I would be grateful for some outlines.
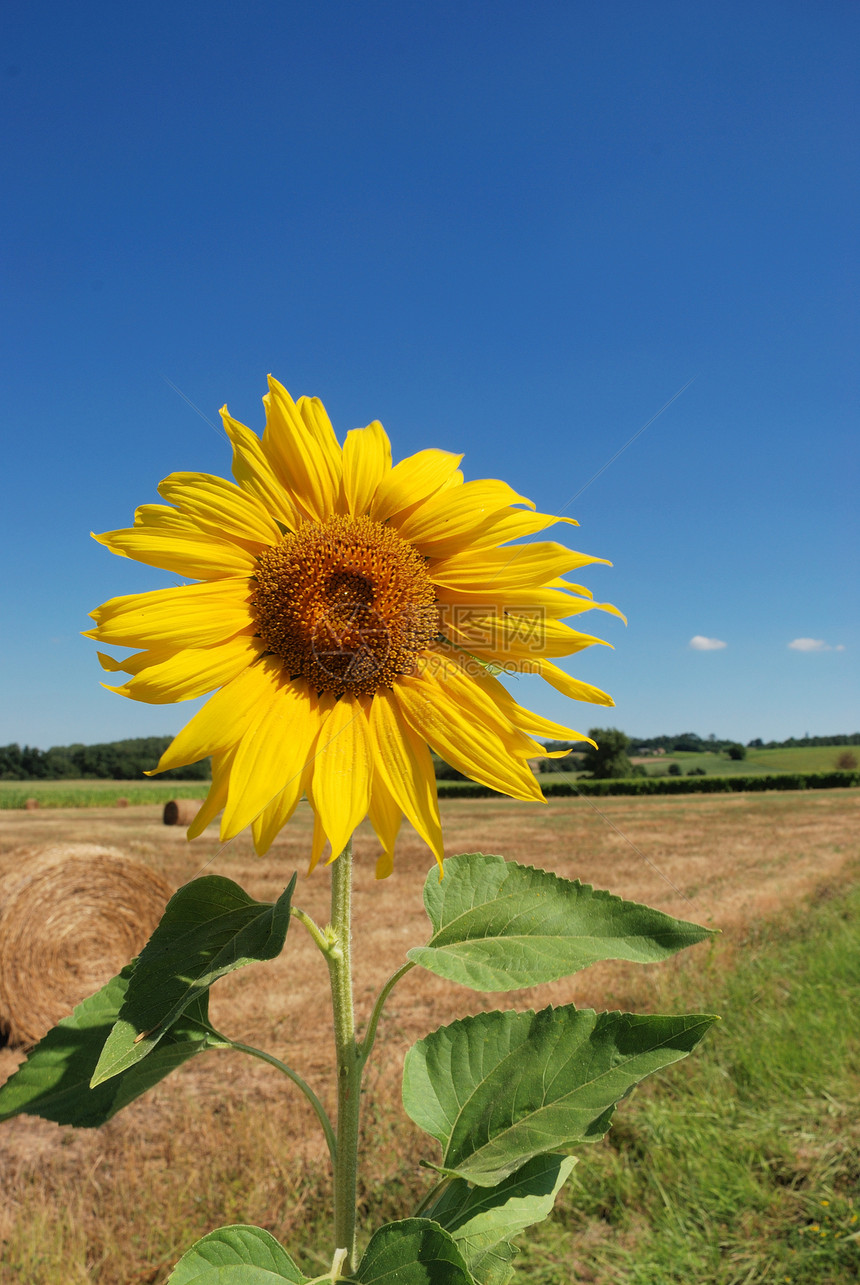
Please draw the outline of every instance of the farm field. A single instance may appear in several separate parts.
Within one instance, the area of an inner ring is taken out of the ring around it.
[[[68,780],[0,781],[0,810],[24,809],[28,799],[35,799],[41,808],[83,808],[115,805],[120,799],[131,805],[162,804],[170,799],[189,798],[205,798],[210,782],[205,780],[189,781],[170,781],[142,779],[135,781],[118,781],[101,779]]]
[[[671,763],[676,763],[684,776],[693,768],[701,769],[707,776],[750,776],[783,773],[832,771],[836,769],[840,755],[851,753],[860,765],[860,747],[816,746],[773,749],[748,749],[744,760],[732,760],[724,754],[712,752],[678,752],[657,756],[633,756],[631,762],[644,767],[649,776],[665,776]],[[567,779],[576,779],[580,774],[576,771],[569,773],[555,773],[541,774],[538,779],[543,783]]]
[[[171,799],[205,797],[209,783],[205,781],[166,781],[157,778],[133,781],[89,780],[60,780],[0,781],[0,811],[23,809],[30,798],[45,808],[97,807],[114,805],[119,798],[132,805],[163,803]],[[860,761],[860,747],[830,747],[748,750],[746,760],[734,761],[721,754],[688,752],[656,757],[633,758],[633,762],[644,766],[648,775],[665,776],[671,763],[677,763],[684,775],[689,774],[691,768],[700,768],[709,776],[750,776],[780,773],[829,771],[835,769],[840,755],[849,752]],[[574,772],[540,774],[539,779],[542,784],[578,779],[580,773]]]
[[[37,1119],[19,1118],[2,1126],[4,1164],[0,1169],[0,1279],[13,1285],[155,1285],[195,1237],[220,1224],[246,1220],[267,1226],[311,1269],[322,1272],[318,1207],[329,1191],[324,1152],[308,1108],[269,1068],[234,1053],[212,1053],[175,1075],[100,1130],[74,1132]],[[779,794],[624,798],[551,800],[545,807],[495,799],[442,800],[448,852],[483,850],[540,865],[722,930],[722,937],[653,969],[604,964],[563,982],[517,993],[506,1002],[521,1008],[555,1002],[654,1011],[670,1001],[698,1010],[734,1002],[725,981],[751,957],[767,959],[781,940],[764,929],[808,905],[836,905],[857,878],[860,790],[849,789]],[[15,865],[20,848],[59,842],[94,842],[114,846],[150,865],[176,886],[203,872],[227,875],[260,899],[273,900],[295,869],[304,870],[310,843],[310,814],[304,805],[264,859],[254,857],[246,835],[223,847],[214,828],[190,846],[179,828],[162,826],[158,805],[59,809],[0,814],[0,874]],[[398,1111],[399,1073],[405,1048],[436,1025],[499,1003],[414,971],[393,992],[369,1076],[368,1145],[373,1151],[362,1197],[382,1217],[402,1216],[406,1196],[425,1185],[417,1162],[436,1155]],[[215,986],[212,1019],[227,1034],[278,1054],[297,1068],[330,1106],[326,969],[308,937],[294,923],[285,953],[277,960],[240,971]],[[365,1017],[382,983],[427,934],[420,889],[432,858],[406,826],[390,881],[373,879],[374,838],[365,825],[356,837],[356,1008]],[[610,1207],[593,1187],[609,1180],[597,1161],[585,1158],[573,1197],[588,1213],[576,1226],[576,1274],[551,1230],[531,1245],[523,1277],[533,1285],[567,1285],[567,1281],[644,1282],[669,1278],[626,1275],[606,1246],[613,1236]],[[833,1188],[836,1152],[850,1134],[845,1104],[836,1093],[834,1103],[810,1102],[828,1160]],[[295,903],[322,923],[327,916],[329,878],[322,868],[298,885]],[[608,1163],[641,1110],[636,1097],[622,1106],[609,1142],[593,1150]],[[660,1079],[654,1100],[684,1084],[696,1073],[696,1057]],[[731,1283],[786,1279],[748,1272],[678,1278]],[[18,1050],[0,1048],[0,1080],[22,1060]],[[788,1276],[798,1284],[849,1281],[834,1268],[831,1276]],[[624,1252],[636,1246],[636,1218],[619,1233]],[[684,1186],[667,1192],[667,1205],[684,1214]],[[696,1099],[681,1098],[679,1110],[699,1119]],[[810,1224],[808,1207],[797,1200],[798,1228]],[[796,1125],[799,1137],[812,1127],[804,1116]],[[733,1013],[723,1008],[724,1028],[731,1031]],[[725,1214],[712,1210],[716,1236]],[[625,1190],[616,1174],[612,1200]]]
[[[836,768],[841,755],[851,753],[860,764],[860,747],[815,746],[769,749],[747,749],[745,759],[735,761],[719,753],[678,752],[657,758],[643,758],[633,760],[644,764],[649,771],[664,769],[671,762],[677,762],[685,773],[692,767],[702,767],[707,774],[730,775],[750,775],[783,772],[809,772],[828,771]]]

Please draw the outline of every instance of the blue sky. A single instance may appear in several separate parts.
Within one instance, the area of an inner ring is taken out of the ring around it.
[[[400,457],[430,444],[465,452],[466,477],[501,476],[547,511],[573,513],[582,529],[560,537],[614,562],[587,575],[589,586],[627,612],[630,626],[592,615],[589,626],[614,643],[566,664],[616,697],[616,711],[572,705],[531,678],[518,683],[518,698],[581,729],[611,723],[639,736],[687,729],[748,740],[858,729],[857,494],[857,56],[860,8],[846,3],[461,3],[44,4],[36,0],[8,18],[1,65],[4,435],[0,743],[57,744],[176,732],[193,708],[137,705],[102,690],[94,645],[79,636],[93,607],[111,596],[170,583],[172,577],[108,555],[87,533],[126,525],[169,471],[229,472],[229,452],[216,424],[221,404],[259,432],[268,371],[294,392],[320,395],[339,433],[380,417]],[[603,472],[599,471],[690,379],[694,380]]]

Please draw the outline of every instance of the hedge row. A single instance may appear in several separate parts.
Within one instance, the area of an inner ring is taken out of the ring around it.
[[[563,781],[548,783],[543,788],[544,797],[746,792],[776,790],[827,789],[860,785],[860,770],[834,772],[787,773],[740,776],[650,777],[602,780],[580,779],[575,782]],[[489,787],[473,781],[455,782],[439,781],[437,786],[439,797],[489,797],[498,793]]]

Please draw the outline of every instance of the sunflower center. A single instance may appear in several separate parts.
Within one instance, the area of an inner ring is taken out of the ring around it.
[[[421,555],[389,528],[366,517],[336,516],[321,524],[308,523],[259,556],[255,576],[256,585],[250,601],[259,634],[272,654],[280,657],[291,677],[303,677],[319,691],[371,695],[413,669],[418,654],[429,646],[439,633],[435,591]]]

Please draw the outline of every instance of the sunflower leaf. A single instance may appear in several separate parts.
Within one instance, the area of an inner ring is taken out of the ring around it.
[[[83,1127],[98,1127],[185,1061],[208,1047],[208,996],[204,994],[194,1001],[164,1033],[159,1047],[143,1066],[136,1066],[92,1090],[90,1080],[106,1040],[120,1011],[135,965],[131,963],[99,991],[79,1004],[72,1014],[47,1033],[16,1072],[0,1088],[0,1121],[22,1114],[36,1115],[57,1123]]]
[[[413,1218],[388,1224],[377,1230],[372,1237],[353,1279],[363,1285],[475,1285],[475,1278],[471,1275],[453,1237],[436,1223],[424,1218]]]
[[[274,1237],[262,1228],[244,1225],[234,1225],[220,1228],[205,1236],[187,1251],[179,1261],[168,1279],[167,1285],[275,1285],[279,1282],[289,1282],[293,1285],[304,1285],[308,1279],[301,1273],[292,1259]]]
[[[571,1005],[534,1012],[491,1012],[460,1020],[431,1033],[408,1051],[404,1065],[403,1104],[413,1121],[439,1141],[443,1150],[441,1170],[483,1187],[495,1187],[534,1157],[551,1151],[568,1152],[578,1144],[598,1139],[608,1129],[615,1106],[643,1077],[688,1055],[716,1018],[707,1015],[647,1016],[579,1010]]]
[[[425,882],[424,903],[434,931],[428,945],[409,950],[408,958],[439,976],[481,991],[508,991],[556,980],[598,961],[620,959],[641,963],[656,962],[712,935],[711,930],[676,919],[664,913],[539,869],[507,861],[501,857],[476,853],[452,857],[445,862],[445,877],[440,881],[432,871]]]
[[[150,1054],[179,1015],[219,978],[243,965],[276,957],[283,948],[290,917],[290,902],[296,879],[296,874],[276,903],[257,903],[234,882],[221,876],[205,876],[184,886],[171,899],[160,922],[140,955],[117,1020],[106,1041],[91,1081],[93,1087],[123,1072]]]
[[[491,1285],[508,1279],[512,1270],[509,1264],[517,1251],[509,1240],[526,1228],[549,1216],[557,1194],[576,1162],[574,1157],[550,1154],[536,1157],[493,1188],[471,1186],[461,1178],[451,1179],[424,1213],[451,1233],[458,1244],[472,1274],[481,1285]]]
[[[505,1241],[501,1241],[469,1262],[468,1266],[476,1285],[508,1285],[514,1274],[513,1261],[518,1253],[517,1246]]]

